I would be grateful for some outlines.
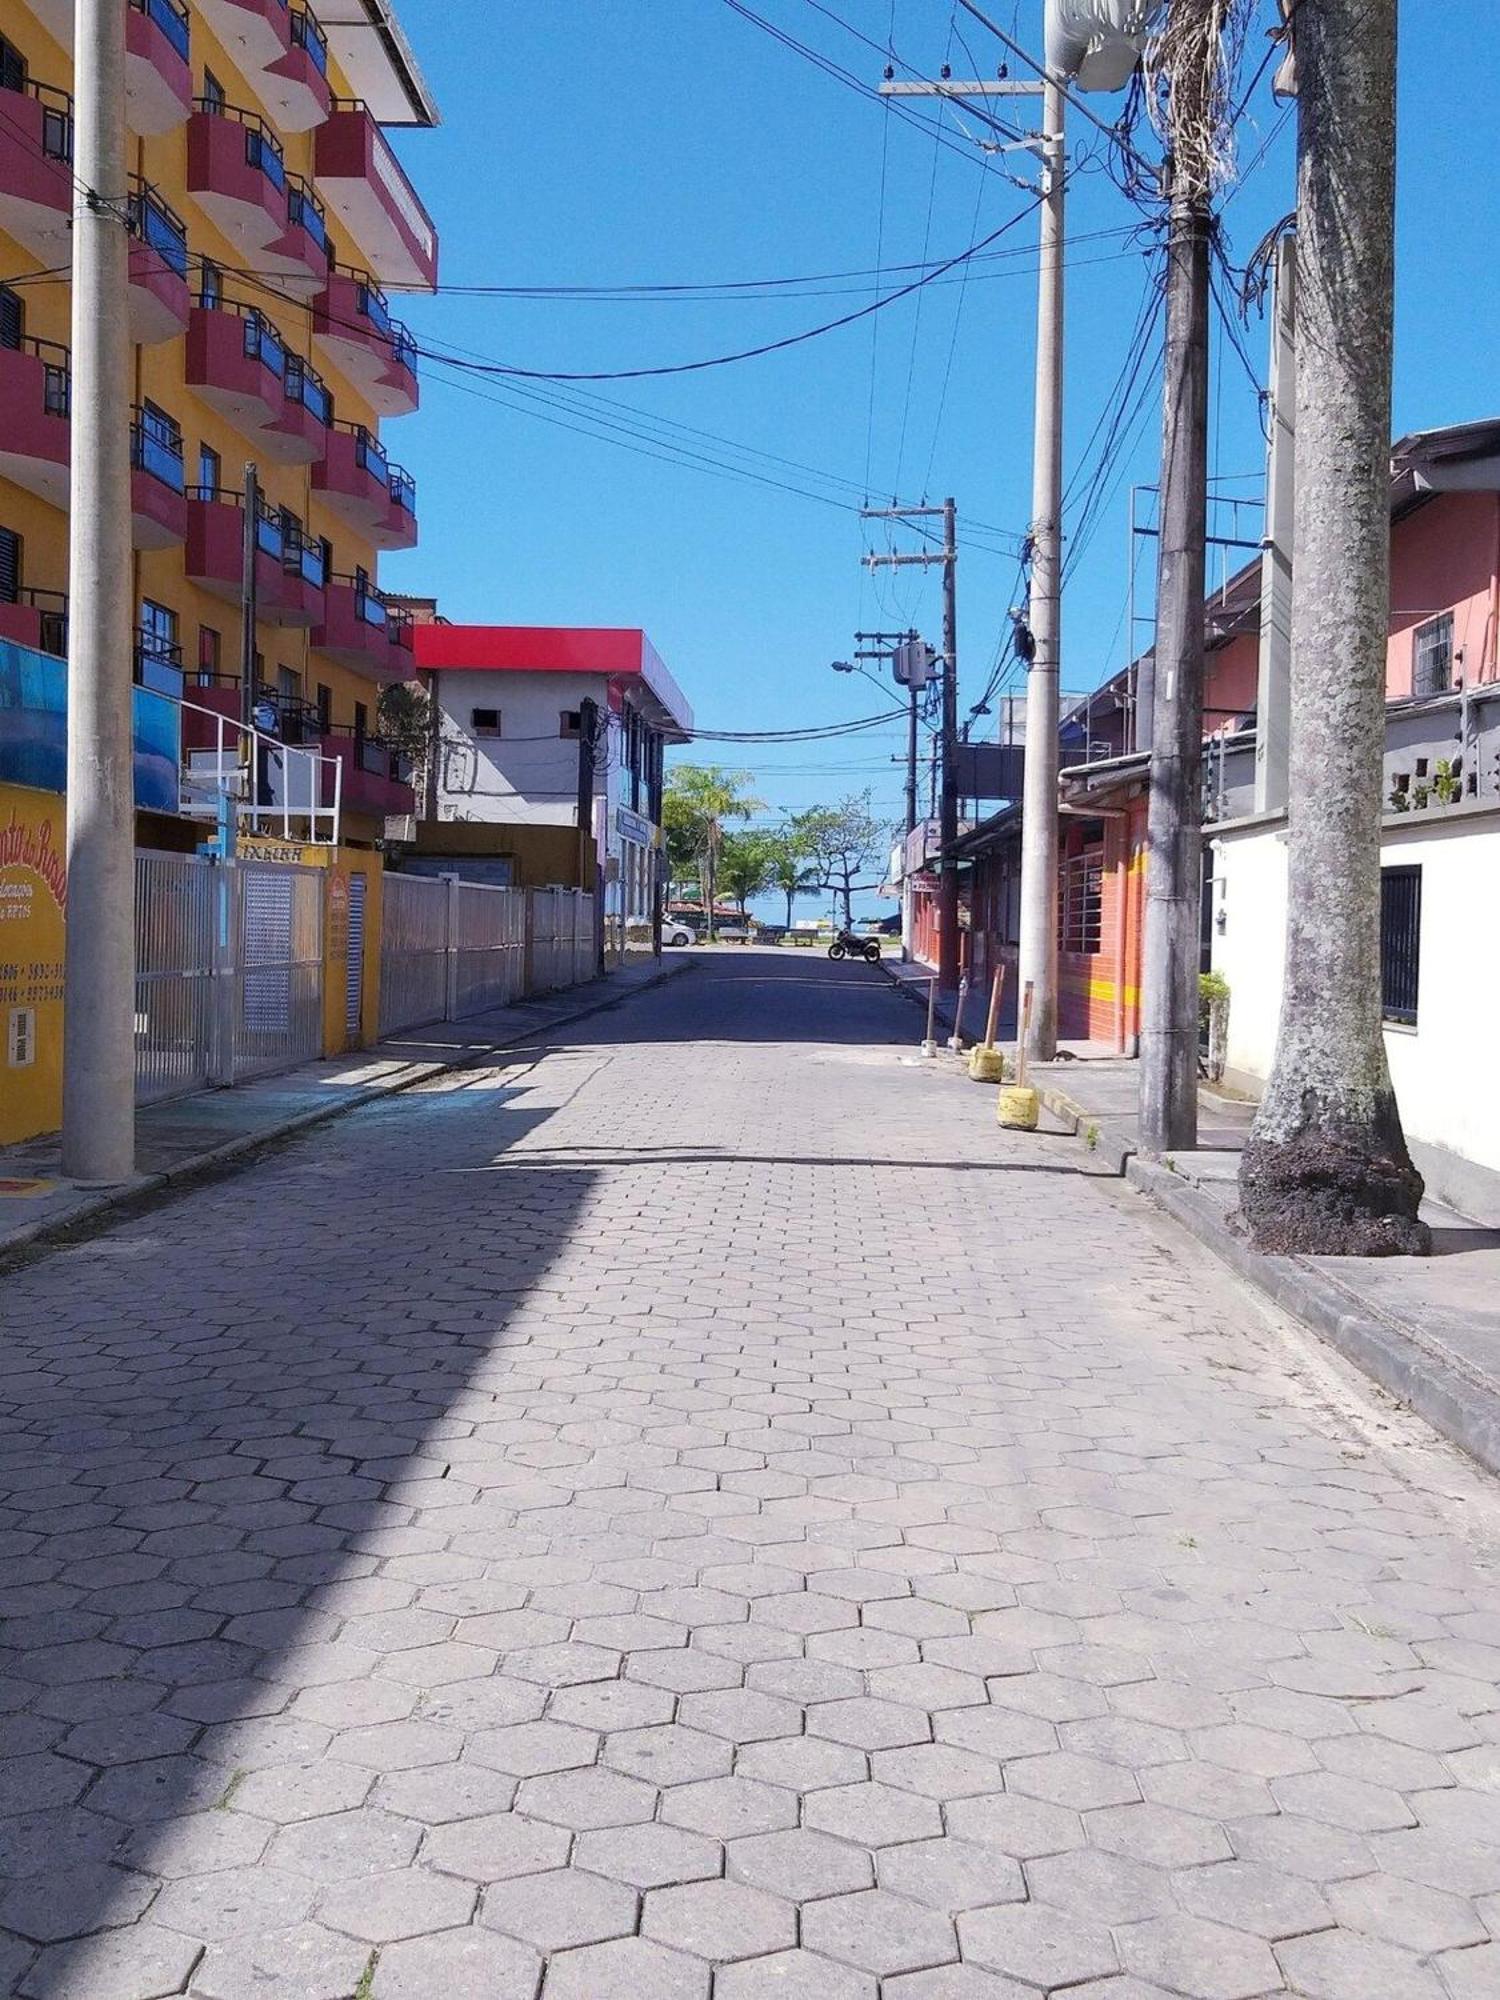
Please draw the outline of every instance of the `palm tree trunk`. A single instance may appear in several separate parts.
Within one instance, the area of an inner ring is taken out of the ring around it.
[[[1298,124],[1297,412],[1287,948],[1285,984],[1275,1064],[1240,1167],[1241,1205],[1258,1249],[1350,1255],[1423,1253],[1431,1242],[1416,1214],[1424,1186],[1406,1150],[1383,1043],[1380,968],[1380,832],[1389,584],[1389,462],[1393,280],[1396,0],[1305,0],[1295,17]]]

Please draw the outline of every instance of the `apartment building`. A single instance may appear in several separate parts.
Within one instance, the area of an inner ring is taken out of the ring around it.
[[[182,700],[182,757],[213,746],[220,717],[241,716],[247,464],[256,466],[254,704],[259,729],[339,760],[345,841],[368,847],[413,800],[400,763],[377,729],[380,688],[413,674],[410,620],[387,605],[378,584],[379,554],[416,543],[418,510],[414,482],[388,454],[381,425],[418,407],[416,347],[391,308],[390,294],[433,289],[439,253],[435,228],[384,135],[383,126],[431,126],[436,111],[388,0],[329,0],[322,9],[277,0],[124,0],[127,11],[133,438],[132,516],[137,626],[131,651],[138,685]],[[8,0],[0,20],[0,638],[47,655],[65,653],[71,383],[69,349],[73,0]]]

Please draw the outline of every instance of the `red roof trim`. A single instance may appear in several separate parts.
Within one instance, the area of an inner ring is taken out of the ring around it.
[[[419,668],[597,674],[608,677],[641,675],[647,641],[640,628],[557,628],[434,624],[417,626],[414,631],[416,661]]]

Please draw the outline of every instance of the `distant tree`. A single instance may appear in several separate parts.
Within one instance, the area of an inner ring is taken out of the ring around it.
[[[382,689],[377,699],[376,712],[379,732],[410,767],[413,785],[423,810],[431,778],[429,767],[433,746],[434,708],[430,695],[419,682],[393,682]]]
[[[772,858],[768,836],[750,831],[725,833],[722,840],[718,875],[722,887],[737,903],[741,917],[745,918],[747,901],[762,891],[771,880]]]
[[[667,833],[669,854],[691,855],[697,868],[709,941],[714,940],[714,908],[725,821],[746,821],[763,804],[747,790],[752,774],[713,766],[678,765],[668,773],[663,800],[663,820]]]
[[[769,884],[780,890],[786,898],[786,924],[789,931],[793,922],[794,901],[800,895],[812,892],[821,886],[817,870],[809,865],[809,848],[793,822],[769,839],[770,861]]]
[[[857,891],[875,887],[880,879],[878,870],[884,859],[888,827],[872,811],[870,790],[848,796],[834,807],[814,809],[795,817],[791,826],[805,845],[815,880],[812,886],[824,888],[842,900],[845,928],[852,926],[852,897]],[[864,883],[856,878],[871,872],[873,879]]]

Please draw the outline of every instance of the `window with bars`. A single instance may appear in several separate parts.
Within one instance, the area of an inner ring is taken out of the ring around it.
[[[1103,866],[1099,857],[1086,855],[1064,859],[1060,868],[1058,948],[1063,952],[1095,956],[1101,951]]]
[[[1381,974],[1382,1014],[1387,1021],[1409,1026],[1417,1024],[1419,991],[1422,869],[1418,864],[1384,867],[1381,872]]]
[[[14,604],[19,601],[22,575],[22,538],[17,532],[0,526],[0,603]]]
[[[1413,635],[1413,696],[1435,695],[1447,691],[1452,683],[1453,616],[1446,613],[1417,627]]]

